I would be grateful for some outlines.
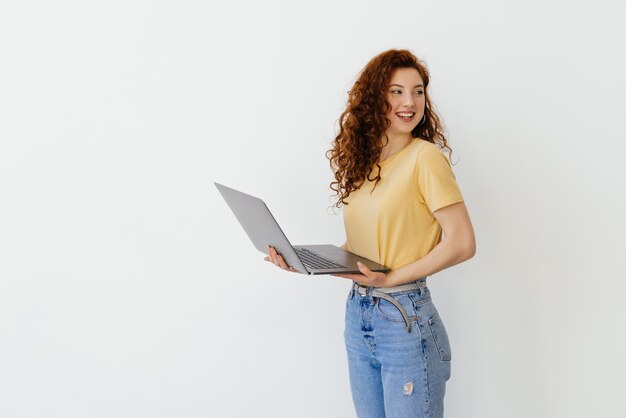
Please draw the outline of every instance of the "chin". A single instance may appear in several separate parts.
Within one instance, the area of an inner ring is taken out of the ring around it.
[[[415,127],[411,127],[413,128],[395,129],[393,129],[393,130],[389,132],[391,135],[402,135],[411,134],[411,133]]]

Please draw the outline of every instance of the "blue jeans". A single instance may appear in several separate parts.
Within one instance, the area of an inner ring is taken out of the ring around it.
[[[450,346],[446,330],[431,299],[429,288],[389,294],[404,307],[411,323],[411,329],[409,333],[400,311],[388,301],[368,295],[363,296],[351,289],[346,304],[345,329],[344,335],[348,358],[350,379],[353,401],[359,418],[443,418],[445,385],[450,376]]]

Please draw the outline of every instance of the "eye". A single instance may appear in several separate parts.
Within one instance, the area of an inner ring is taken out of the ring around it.
[[[414,95],[419,96],[423,95],[424,93],[424,91],[422,90],[417,90],[413,92]]]
[[[394,94],[402,94],[401,90],[395,89],[396,90],[391,90],[391,93]]]

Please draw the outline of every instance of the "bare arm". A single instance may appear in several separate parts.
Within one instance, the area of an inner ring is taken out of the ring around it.
[[[474,233],[470,218],[464,203],[460,202],[441,208],[433,213],[436,219],[441,226],[445,237],[432,251],[420,259],[401,267],[386,274],[373,272],[363,265],[358,266],[363,274],[338,275],[353,280],[365,285],[381,287],[391,287],[411,282],[423,277],[430,275],[467,260],[475,254],[476,246]]]
[[[420,259],[390,272],[387,277],[390,287],[410,282],[423,277],[430,275],[467,260],[474,256],[476,249],[475,237],[470,218],[464,203],[460,202],[440,209],[433,213],[441,227],[445,238],[430,252]]]

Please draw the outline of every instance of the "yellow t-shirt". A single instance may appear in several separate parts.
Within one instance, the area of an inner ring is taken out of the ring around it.
[[[360,188],[349,195],[343,210],[348,250],[357,254],[395,269],[419,259],[426,255],[442,240],[442,229],[432,214],[436,210],[463,200],[449,161],[436,145],[421,139],[416,138],[400,151],[381,163],[380,180],[375,189],[371,192],[375,182],[366,180]],[[378,172],[375,166],[371,178]]]

